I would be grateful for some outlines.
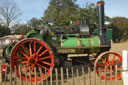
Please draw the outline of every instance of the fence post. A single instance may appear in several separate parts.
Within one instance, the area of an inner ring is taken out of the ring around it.
[[[55,68],[56,80],[56,85],[58,85],[58,70],[59,69]]]
[[[31,68],[29,66],[29,71],[30,81],[30,85],[32,85],[32,79],[31,72]]]
[[[122,62],[122,68],[123,70],[127,70],[128,64],[128,51],[127,50],[123,50],[123,56],[122,54],[123,58],[123,62],[122,60],[123,64]],[[128,72],[122,72],[123,81],[124,85],[127,85],[128,83]]]
[[[41,80],[41,85],[43,85],[43,79],[42,72],[41,68],[39,68]]]
[[[34,72],[35,78],[35,85],[37,85],[37,73],[36,68],[34,68]]]
[[[91,85],[91,72],[90,67],[88,67],[88,71],[89,79],[89,85]]]
[[[63,68],[61,66],[61,85],[64,85],[64,81],[63,72]]]
[[[25,84],[27,85],[28,83],[27,79],[26,68],[24,66],[24,70],[25,80],[26,81]],[[16,72],[16,71],[15,70],[15,72]]]
[[[51,70],[50,81],[50,85],[52,85],[53,82],[52,79],[53,81],[52,76],[53,72],[52,74],[52,68]]]
[[[73,67],[71,68],[72,74],[72,85],[74,85],[74,74]]]
[[[6,85],[6,81],[7,75],[7,65],[5,66],[5,70],[4,81],[5,81],[4,85]]]
[[[115,76],[116,80],[114,81],[116,82],[115,85],[119,84],[117,83],[118,79],[117,74],[117,66],[116,64],[116,69]]]
[[[100,84],[98,85],[102,85],[101,74],[101,68],[99,68],[99,82]]]
[[[12,85],[12,68],[10,63],[10,85]]]
[[[94,85],[96,85],[96,69],[94,69]]]
[[[19,70],[20,78],[20,85],[23,85],[22,78],[21,67],[22,66],[19,66]]]
[[[84,83],[84,85],[86,85],[85,78],[85,74],[84,67],[82,67],[82,71]]]
[[[68,67],[67,69],[66,67],[66,70],[67,80],[68,82],[69,76]]]
[[[0,65],[0,85],[2,85],[2,67],[1,69],[2,65]]]
[[[78,81],[78,85],[80,85],[79,73],[79,71],[77,67],[76,72],[78,80],[76,81]]]

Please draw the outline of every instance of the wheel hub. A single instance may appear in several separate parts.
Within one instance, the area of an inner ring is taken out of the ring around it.
[[[32,65],[33,63],[34,65],[35,61],[34,59],[30,59],[29,61]]]
[[[110,63],[108,66],[108,69],[111,69],[112,65]]]

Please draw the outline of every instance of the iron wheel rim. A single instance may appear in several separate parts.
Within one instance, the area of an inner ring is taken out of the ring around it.
[[[109,78],[106,78],[106,80],[111,80],[112,79],[113,80],[122,78],[121,77],[121,73],[120,69],[121,69],[122,62],[122,58],[119,54],[112,52],[106,52],[102,54],[97,58],[96,62],[95,60],[95,65],[94,69],[96,69],[96,72],[99,77],[100,75],[101,79],[105,80],[105,66],[106,66],[106,71],[109,71],[115,73],[116,72],[115,69],[116,64],[117,66],[117,71],[118,71],[117,75],[113,77],[111,74],[112,73],[108,74]],[[109,59],[110,57],[110,55],[114,55],[111,62],[107,60],[108,57]],[[107,59],[102,59],[104,58],[102,57],[106,55],[108,56],[106,58]],[[103,72],[104,72],[104,75],[101,74],[101,77],[100,74],[99,72]],[[115,61],[115,57],[116,58],[120,59],[117,61]],[[99,65],[99,63],[101,60],[105,63],[100,63]],[[112,68],[112,70],[110,70],[109,66],[113,67]],[[100,66],[102,69],[100,69],[100,71],[99,70]],[[120,63],[121,65],[117,65]]]
[[[20,77],[20,75],[19,71],[18,66],[21,65],[20,68],[21,66],[21,72],[22,72],[21,74],[22,80],[26,80],[27,77],[28,82],[29,80],[30,82],[32,78],[32,83],[33,82],[35,82],[35,76],[34,77],[33,75],[31,79],[29,75],[28,74],[26,78],[25,76],[25,73],[23,71],[26,67],[26,70],[24,71],[29,72],[29,66],[31,70],[31,75],[33,72],[35,67],[37,71],[37,73],[41,72],[40,71],[40,69],[41,67],[42,75],[39,74],[35,75],[37,76],[37,81],[41,81],[41,77],[43,77],[43,79],[45,79],[51,74],[51,70],[52,70],[54,65],[53,64],[53,58],[54,56],[51,50],[47,44],[43,41],[43,42],[39,40],[35,39],[31,39],[31,38],[29,39],[25,39],[16,44],[11,53],[11,65],[14,72],[15,68],[16,65],[17,70],[16,68],[17,72],[17,76]],[[32,59],[35,62],[31,62]],[[39,47],[37,49],[37,46],[41,46]],[[19,54],[23,56],[21,56],[17,55]],[[18,60],[22,59],[21,60],[21,61]]]

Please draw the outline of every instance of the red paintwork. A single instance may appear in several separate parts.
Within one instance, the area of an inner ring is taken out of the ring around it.
[[[121,78],[121,72],[117,73],[117,76],[111,77],[111,73],[112,71],[115,73],[115,64],[121,63],[122,64],[122,57],[119,54],[111,52],[106,53],[106,54],[102,55],[102,57],[99,59],[99,61],[96,62],[96,71],[99,76],[100,73],[99,73],[99,68],[101,68],[100,72],[102,72],[103,73],[104,72],[104,75],[101,74],[101,77],[102,79],[105,79],[105,66],[106,66],[106,70],[108,72],[109,70],[110,74],[109,74],[109,78],[106,78],[106,80],[111,80],[112,77],[112,80],[119,79]],[[112,61],[110,63],[109,58],[111,57],[109,55],[113,55]],[[116,61],[115,63],[114,61],[116,57],[120,60]],[[112,70],[111,72],[109,66],[111,65],[113,69]],[[106,59],[103,58],[103,56],[107,56]],[[121,69],[121,67],[118,66],[117,69]],[[101,61],[102,61],[102,64]],[[102,68],[101,67],[102,67]]]
[[[21,77],[22,75],[22,80],[26,80],[27,79],[29,81],[31,80],[29,75],[28,74],[26,78],[25,76],[25,73],[22,71],[26,70],[24,71],[29,72],[32,74],[34,70],[35,67],[38,70],[36,71],[40,71],[40,67],[43,71],[44,70],[48,71],[46,73],[42,73],[42,75],[41,76],[37,75],[36,74],[37,78],[37,81],[41,81],[41,77],[43,77],[43,79],[46,79],[50,74],[53,67],[53,55],[50,49],[51,48],[47,48],[49,47],[44,43],[43,42],[36,39],[25,39],[27,40],[23,40],[17,44],[16,45],[12,51],[11,58],[11,62],[13,70],[14,70],[14,69],[16,65],[18,77],[20,77],[18,66],[21,65],[21,70],[22,74]],[[35,76],[32,76],[32,80],[34,83],[35,79]],[[35,63],[30,63],[30,61],[31,60]],[[30,72],[29,70],[29,65],[31,70]],[[28,45],[28,47],[26,46],[24,45]],[[19,53],[20,55],[20,56],[18,55]],[[17,60],[21,59],[20,60],[20,61]],[[46,50],[41,50],[44,49]],[[46,56],[47,55],[49,56]]]

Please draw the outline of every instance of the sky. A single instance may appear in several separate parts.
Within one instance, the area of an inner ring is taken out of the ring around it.
[[[44,12],[47,8],[49,4],[49,1],[51,0],[0,0],[0,4],[4,4],[8,2],[8,1],[11,2],[15,2],[20,9],[22,13],[23,14],[19,17],[18,21],[20,22],[24,22],[24,23],[28,21],[34,17],[39,19],[40,18],[43,16]],[[105,2],[105,14],[110,17],[120,16],[127,17],[128,19],[128,0],[104,0]],[[80,7],[84,7],[84,4],[87,2],[93,2],[95,3],[100,0],[77,0],[77,2],[75,3],[79,4]]]

